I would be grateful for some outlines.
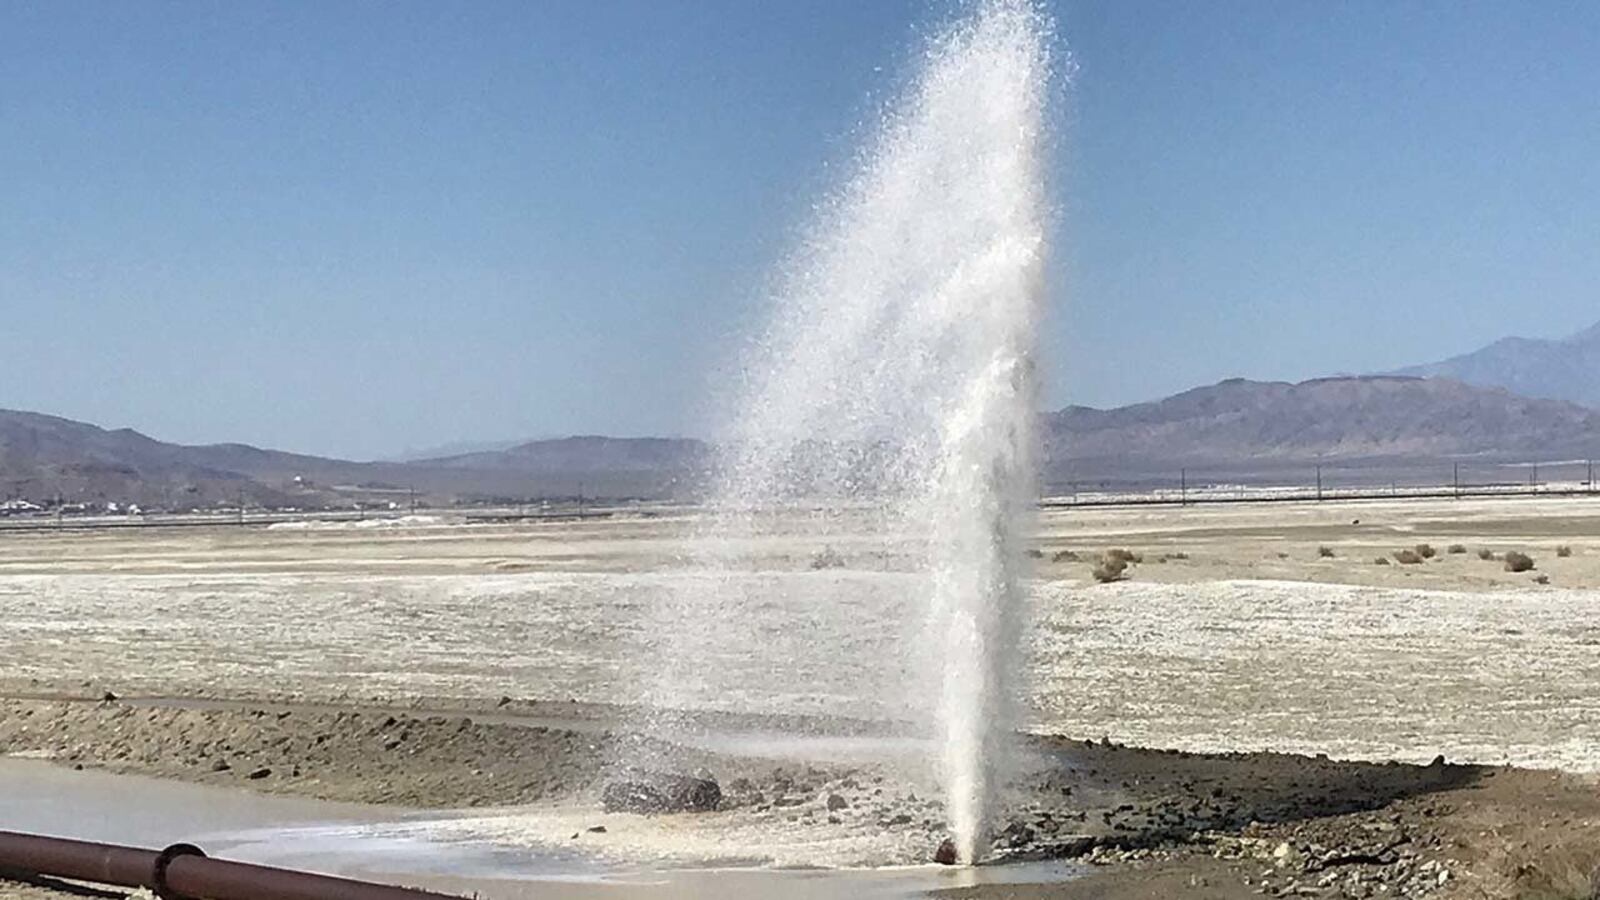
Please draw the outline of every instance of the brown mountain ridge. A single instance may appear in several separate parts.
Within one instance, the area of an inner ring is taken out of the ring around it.
[[[1212,468],[1246,480],[1332,463],[1350,466],[1429,466],[1452,460],[1488,463],[1600,458],[1600,412],[1567,401],[1538,399],[1441,378],[1367,376],[1314,379],[1296,384],[1233,379],[1155,401],[1106,410],[1075,406],[1042,415],[1047,485],[1170,475],[1180,467]],[[133,504],[168,509],[202,508],[245,500],[256,505],[310,507],[409,501],[413,491],[427,503],[574,497],[692,498],[713,456],[706,444],[692,439],[579,437],[529,442],[505,449],[410,462],[357,462],[267,450],[236,444],[190,446],[166,443],[128,429],[114,430],[37,413],[0,410],[0,499]]]

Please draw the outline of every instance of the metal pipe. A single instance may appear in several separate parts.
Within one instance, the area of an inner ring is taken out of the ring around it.
[[[192,845],[175,845],[159,852],[140,848],[0,831],[0,869],[117,886],[150,889],[162,898],[220,900],[408,900],[451,898],[444,894],[245,863],[209,858]]]

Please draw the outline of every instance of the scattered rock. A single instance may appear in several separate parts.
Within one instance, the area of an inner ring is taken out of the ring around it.
[[[266,767],[263,767],[252,770],[246,777],[250,780],[260,780],[270,776],[272,774],[272,770]]]
[[[645,814],[665,811],[667,803],[665,795],[650,785],[637,782],[624,781],[608,783],[604,788],[602,794],[602,805],[606,812],[628,812]]]
[[[603,825],[595,825],[586,830],[590,833],[601,834],[607,833],[607,828]]]
[[[1020,848],[1028,846],[1034,842],[1036,835],[1035,830],[1022,821],[1013,821],[1000,833],[999,842],[1005,846],[1012,848]]]
[[[827,798],[826,802],[826,806],[829,811],[837,811],[847,808],[849,805],[848,801],[842,796],[836,793],[830,793]]]
[[[953,840],[946,838],[938,845],[933,858],[935,863],[942,865],[955,865],[958,861],[957,851]]]
[[[715,811],[719,806],[723,797],[719,786],[714,780],[686,776],[650,774],[637,779],[617,781],[607,784],[602,791],[602,806],[608,812],[626,812],[642,814]]]

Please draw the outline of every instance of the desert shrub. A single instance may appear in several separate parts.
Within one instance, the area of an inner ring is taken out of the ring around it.
[[[1141,554],[1122,548],[1114,548],[1106,551],[1104,557],[1107,559],[1119,559],[1126,563],[1141,563],[1143,559]]]
[[[1535,583],[1542,585],[1548,585],[1550,582],[1550,577],[1546,574],[1539,574],[1533,578]]]
[[[1108,554],[1092,569],[1092,574],[1096,581],[1103,583],[1108,583],[1124,579],[1129,560],[1122,557]]]
[[[1451,544],[1447,549],[1447,553],[1454,555],[1464,554],[1467,553],[1467,549],[1465,545],[1461,544]]]
[[[1557,558],[1569,558],[1573,555],[1573,551],[1571,547],[1566,545],[1557,547],[1556,552]]]
[[[1414,565],[1421,564],[1424,559],[1419,553],[1411,549],[1403,549],[1394,554],[1395,561],[1403,565]]]
[[[1535,566],[1535,560],[1526,554],[1516,551],[1508,551],[1504,558],[1506,571],[1517,573],[1531,571]]]
[[[1042,551],[1036,548],[1030,548],[1026,551],[1026,555],[1030,558],[1035,559],[1042,559],[1044,555]]]
[[[1424,543],[1420,543],[1415,546],[1414,551],[1419,558],[1424,559],[1431,559],[1437,556],[1437,551],[1430,544]]]
[[[1477,554],[1478,558],[1483,561],[1492,561],[1496,559],[1495,553],[1491,550],[1487,548],[1481,548]]]
[[[1079,554],[1071,550],[1061,550],[1052,555],[1051,560],[1056,563],[1080,560]]]
[[[1171,560],[1188,560],[1190,557],[1188,553],[1183,551],[1176,551],[1165,555],[1165,558]]]
[[[1380,556],[1373,561],[1375,565],[1385,566],[1390,565],[1390,561],[1386,557]]]
[[[830,546],[823,548],[815,553],[810,562],[810,567],[816,570],[845,567],[846,563],[843,557]]]
[[[1330,547],[1322,546],[1318,548],[1318,554],[1319,558],[1325,558],[1330,559],[1335,557],[1335,551]]]

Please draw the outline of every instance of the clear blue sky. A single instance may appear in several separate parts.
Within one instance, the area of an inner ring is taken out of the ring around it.
[[[860,125],[903,72],[919,26],[949,12],[950,3],[891,0],[388,3],[0,3],[0,300],[6,347],[0,406],[44,411],[188,442],[231,440],[322,453],[372,457],[445,441],[570,433],[693,433],[710,362],[759,317],[762,281],[852,148]],[[1292,379],[1393,367],[1467,350],[1505,334],[1560,335],[1600,320],[1600,5],[1577,3],[1106,2],[1054,7],[1078,71],[1063,95],[1055,191],[1062,211],[1047,345],[1051,403],[1122,404],[1233,376]]]

